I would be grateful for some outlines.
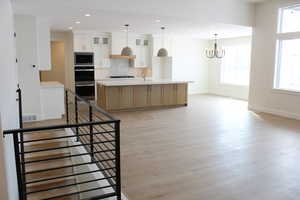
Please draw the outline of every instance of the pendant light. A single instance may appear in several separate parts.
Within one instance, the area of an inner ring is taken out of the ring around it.
[[[206,56],[211,59],[215,58],[219,58],[220,59],[224,57],[225,55],[225,50],[223,49],[219,49],[218,47],[217,38],[218,34],[214,34],[215,38],[214,41],[214,45],[213,49],[207,50],[206,51]]]
[[[162,32],[161,37],[162,35],[162,41],[161,39],[162,43],[162,46],[161,44],[162,48],[159,49],[157,56],[160,57],[167,57],[168,56],[168,52],[164,47],[164,35],[165,27],[161,27]]]
[[[129,28],[129,24],[125,24],[124,26],[126,27],[126,47],[123,48],[121,52],[121,56],[131,56],[133,55],[133,51],[132,50],[128,45],[128,36]]]

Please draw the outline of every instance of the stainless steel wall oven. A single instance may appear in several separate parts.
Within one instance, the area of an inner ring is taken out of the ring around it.
[[[75,86],[76,94],[87,100],[94,100],[95,98],[95,78],[94,58],[94,54],[90,52],[75,52],[74,55],[75,67],[74,65],[75,77]]]

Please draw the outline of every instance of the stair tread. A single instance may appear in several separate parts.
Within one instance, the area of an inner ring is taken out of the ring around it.
[[[33,144],[29,145],[29,144],[24,147],[25,149],[25,151],[33,151],[46,149],[53,148],[64,147],[68,146],[68,142],[66,141],[60,141],[52,142],[46,141],[48,142],[43,142],[35,144]]]
[[[52,168],[60,167],[70,165],[72,165],[72,162],[70,158],[66,158],[68,159],[61,159],[49,161],[44,162],[32,163],[26,165],[26,172],[28,172],[38,170],[42,170]]]
[[[42,172],[39,173],[29,174],[26,175],[26,180],[32,182],[30,181],[34,181],[42,179],[52,178],[60,176],[69,175],[71,175],[73,173],[73,169],[70,167],[68,168],[66,168],[54,170]]]
[[[35,152],[33,153],[25,154],[25,159],[33,159],[37,157],[44,157],[60,154],[69,154],[70,152],[71,151],[67,148],[63,148],[61,149],[60,149],[48,151]]]
[[[67,184],[72,184],[76,183],[76,179],[73,177],[66,177],[68,178],[57,179],[49,181],[37,183],[31,184],[30,183],[27,187],[27,191],[29,192],[41,190],[50,188],[58,186],[69,185]]]
[[[33,140],[49,138],[58,137],[67,136],[66,132],[61,130],[59,131],[47,131],[35,132],[24,134],[24,138],[25,142],[27,140]]]
[[[43,192],[33,193],[34,194],[29,194],[27,199],[30,200],[39,200],[53,197],[65,194],[68,194],[77,192],[78,190],[76,186],[70,186],[72,187],[68,187],[52,190]],[[71,200],[78,199],[74,196],[67,196],[65,197],[58,198],[56,199],[65,200]]]
[[[59,152],[57,153],[51,154],[37,155],[33,155],[29,157],[27,157],[26,156],[25,161],[33,161],[42,160],[56,158],[68,156],[71,154],[68,152]],[[43,161],[46,162],[48,161]]]

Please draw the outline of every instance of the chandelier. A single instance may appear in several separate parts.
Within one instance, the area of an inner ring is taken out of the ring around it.
[[[223,49],[219,49],[218,47],[217,38],[218,34],[214,34],[215,38],[214,41],[214,45],[213,49],[206,50],[206,56],[211,59],[215,58],[219,58],[220,59],[224,57],[225,55],[225,50]]]

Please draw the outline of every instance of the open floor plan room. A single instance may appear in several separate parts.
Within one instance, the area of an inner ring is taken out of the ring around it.
[[[300,192],[300,106],[300,0],[151,0],[0,0],[0,200],[299,200]]]

